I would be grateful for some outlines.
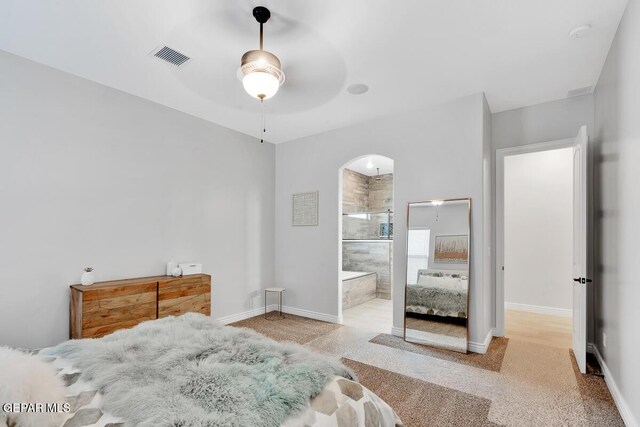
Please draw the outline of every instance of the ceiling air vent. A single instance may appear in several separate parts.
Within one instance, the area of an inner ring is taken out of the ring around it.
[[[567,96],[568,98],[573,97],[584,95],[591,93],[593,88],[592,86],[586,86],[588,87],[584,87],[568,91]]]
[[[151,52],[154,57],[176,67],[182,66],[186,63],[192,58],[171,48],[167,46],[161,46]]]

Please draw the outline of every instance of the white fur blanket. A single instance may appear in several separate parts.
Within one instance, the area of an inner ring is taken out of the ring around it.
[[[104,408],[134,425],[173,426],[278,426],[289,416],[304,410],[310,398],[321,392],[325,385],[336,375],[353,378],[353,373],[338,362],[312,352],[299,345],[278,343],[247,329],[227,327],[204,315],[190,313],[176,318],[172,317],[142,323],[132,329],[119,331],[100,339],[71,340],[45,351],[49,354],[67,358],[104,393]]]
[[[44,362],[37,357],[18,350],[0,346],[0,426],[39,427],[59,427],[65,418],[61,406],[66,403],[64,391],[64,384],[50,365]],[[52,412],[6,408],[5,404],[28,404],[58,404],[57,412]],[[11,410],[5,412],[5,408]]]

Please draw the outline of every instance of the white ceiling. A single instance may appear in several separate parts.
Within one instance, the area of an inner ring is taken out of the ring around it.
[[[368,155],[355,160],[345,166],[346,168],[368,176],[372,176],[377,174],[377,168],[380,168],[380,175],[393,173],[393,160],[387,157],[376,155]]]
[[[243,52],[257,47],[258,27],[250,12],[259,3],[272,9],[272,18],[265,26],[265,48],[279,55],[288,78],[278,95],[267,103],[267,140],[278,143],[383,116],[423,107],[457,97],[484,91],[493,112],[564,98],[569,90],[595,85],[627,0],[343,0],[305,1],[245,0],[223,1],[197,0],[3,0],[0,4],[0,48],[44,64],[110,86],[257,137],[259,129],[259,104],[245,93],[235,75]],[[148,53],[163,43],[194,58],[184,69],[174,69],[151,58]],[[585,38],[571,39],[567,34],[573,27],[587,23],[593,28]],[[366,83],[371,89],[360,97],[347,94],[346,87],[354,83]]]

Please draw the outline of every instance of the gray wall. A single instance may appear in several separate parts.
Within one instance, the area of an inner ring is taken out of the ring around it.
[[[406,207],[408,202],[440,198],[472,197],[472,273],[470,315],[470,341],[482,342],[489,331],[488,326],[483,268],[484,251],[483,204],[483,138],[486,119],[483,114],[484,95],[477,94],[431,108],[368,122],[282,144],[276,145],[276,282],[287,289],[288,305],[334,317],[338,317],[340,244],[341,168],[353,159],[364,155],[377,154],[394,159],[394,201],[395,209],[393,259],[404,261],[406,253]],[[319,227],[292,227],[290,223],[291,195],[298,192],[319,190]],[[401,265],[394,265],[392,298],[394,311],[393,323],[395,328],[401,328],[403,323],[405,268]]]
[[[483,114],[482,153],[482,193],[483,201],[482,205],[483,227],[483,241],[484,249],[483,268],[484,296],[483,294],[485,316],[484,317],[485,324],[483,329],[490,330],[495,326],[494,320],[495,314],[495,266],[493,250],[495,237],[495,221],[494,190],[495,186],[494,169],[494,152],[492,147],[493,129],[493,118],[485,96],[483,96],[482,109]]]
[[[638,278],[640,230],[640,202],[638,186],[640,182],[640,91],[640,3],[636,0],[630,0],[606,61],[595,91],[596,128],[595,137],[595,196],[597,209],[595,217],[595,247],[596,273],[595,277],[596,343],[599,350],[629,408],[636,425],[640,425],[640,370],[637,365],[640,352],[640,334],[638,330],[640,294],[640,282]],[[628,418],[627,425],[634,425]],[[605,346],[603,332],[607,337]]]
[[[592,135],[594,129],[593,124],[594,117],[593,102],[593,94],[579,96],[492,114],[492,142],[493,150],[569,138],[574,138],[583,124],[588,126],[588,135]]]
[[[259,288],[273,284],[274,212],[274,146],[196,118],[144,100],[0,51],[0,188],[2,235],[0,242],[0,345],[39,347],[55,344],[68,337],[68,286],[77,282],[84,266],[93,266],[99,280],[163,274],[166,261],[173,255],[178,260],[202,262],[205,271],[212,274],[212,312],[214,317],[234,314],[262,305]]]

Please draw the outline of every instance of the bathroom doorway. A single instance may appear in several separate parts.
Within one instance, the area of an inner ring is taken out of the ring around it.
[[[393,160],[387,157],[371,154],[354,159],[340,169],[341,201],[339,208],[341,220],[340,246],[342,255],[340,261],[341,282],[340,303],[343,324],[353,327],[381,333],[390,333],[392,327],[393,229],[394,208],[393,203]]]

